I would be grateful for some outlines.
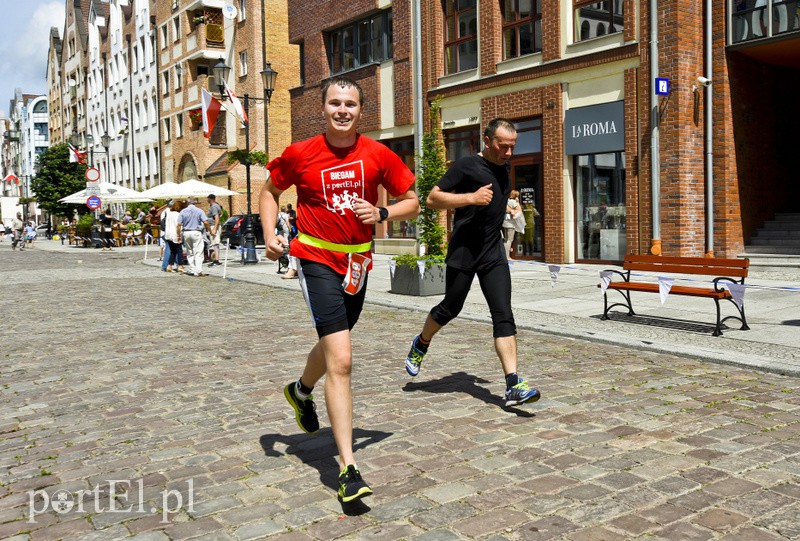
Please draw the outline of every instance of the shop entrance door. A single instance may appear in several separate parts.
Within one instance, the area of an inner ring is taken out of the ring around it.
[[[517,233],[511,249],[511,257],[517,259],[542,259],[544,255],[543,233],[544,214],[545,210],[543,199],[543,179],[541,162],[532,158],[525,158],[518,160],[513,160],[511,170],[513,187],[520,192],[520,202],[525,220],[525,232]]]

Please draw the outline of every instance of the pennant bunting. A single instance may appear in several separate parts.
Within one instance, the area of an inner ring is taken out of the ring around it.
[[[611,281],[612,273],[611,271],[600,271],[601,291],[604,295]]]
[[[674,282],[674,278],[668,277],[659,276],[658,279],[659,288],[661,304],[663,305],[665,302]]]
[[[243,107],[241,102],[234,92],[228,87],[227,83],[224,83],[224,88],[227,96],[231,103],[233,107],[235,112],[242,122],[244,126],[249,123],[248,117],[246,112]]]
[[[551,287],[555,287],[561,267],[557,265],[548,265],[548,269],[550,274],[551,282]]]
[[[394,276],[396,267],[396,261],[394,260],[390,260],[389,262],[390,276],[393,280]]]
[[[212,96],[206,89],[202,88],[201,91],[201,110],[203,126],[204,137],[209,138],[210,134],[213,130],[220,112],[221,106],[221,102]]]
[[[419,270],[420,280],[424,279],[425,267],[426,261],[424,260],[420,260],[416,262]]]
[[[737,306],[741,311],[743,304],[743,300],[745,293],[746,288],[743,284],[733,283],[727,283],[723,285],[725,285],[730,292],[731,296]]]

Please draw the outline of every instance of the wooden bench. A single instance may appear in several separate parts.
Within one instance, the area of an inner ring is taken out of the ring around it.
[[[713,336],[722,336],[721,326],[727,319],[735,319],[741,322],[741,330],[749,330],[746,320],[743,301],[741,309],[733,299],[729,291],[721,286],[720,282],[743,284],[749,270],[749,259],[733,259],[694,257],[675,257],[627,254],[624,259],[623,271],[609,270],[622,277],[622,281],[611,281],[604,293],[604,312],[601,320],[607,320],[610,309],[619,306],[628,308],[628,315],[635,316],[630,297],[631,291],[654,293],[660,293],[660,284],[632,280],[631,271],[652,272],[662,276],[672,273],[693,275],[714,276],[711,285],[703,284],[695,286],[673,285],[669,291],[669,295],[677,295],[712,298],[716,306],[716,324]],[[720,300],[728,300],[736,307],[739,315],[721,318]],[[623,296],[624,302],[608,304],[608,290],[616,290]]]

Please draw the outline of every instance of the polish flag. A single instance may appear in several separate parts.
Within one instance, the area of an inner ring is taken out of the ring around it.
[[[69,162],[74,163],[84,164],[87,156],[87,152],[82,152],[77,149],[69,144],[70,158]]]
[[[204,88],[201,88],[201,107],[203,126],[204,137],[209,138],[210,134],[213,130],[217,120],[221,107],[221,102],[215,98]]]
[[[9,173],[4,179],[5,182],[10,183],[19,184],[19,178],[15,175],[13,173]]]
[[[241,102],[232,90],[228,86],[225,82],[224,88],[229,100],[234,108],[236,115],[242,120],[243,124],[248,124],[249,120],[246,112],[245,112]]]

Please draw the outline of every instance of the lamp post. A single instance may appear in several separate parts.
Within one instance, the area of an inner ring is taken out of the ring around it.
[[[254,230],[252,222],[251,187],[251,174],[250,169],[252,162],[249,156],[250,148],[249,120],[243,120],[245,128],[245,146],[248,154],[244,161],[246,172],[247,213],[245,218],[244,241],[244,251],[242,258],[242,264],[254,264],[258,261],[257,257]],[[265,69],[261,71],[262,83],[264,87],[265,98],[259,98],[251,97],[245,92],[243,106],[245,117],[248,117],[250,101],[265,101],[265,121],[268,131],[268,108],[271,97],[274,91],[277,72],[271,68],[271,64],[267,63]],[[231,68],[225,64],[221,59],[213,68],[214,77],[219,89],[221,100],[226,100],[225,83]],[[268,135],[265,145],[268,152]]]

